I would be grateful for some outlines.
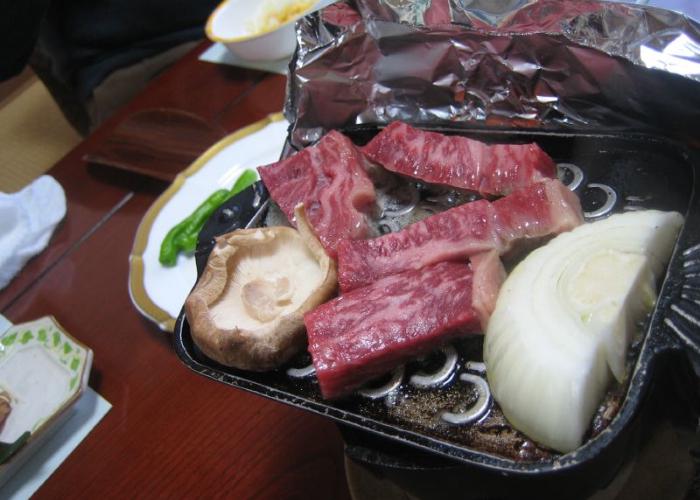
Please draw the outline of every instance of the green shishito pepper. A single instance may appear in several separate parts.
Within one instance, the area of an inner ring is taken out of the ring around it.
[[[211,195],[187,218],[187,222],[182,230],[175,237],[175,246],[186,253],[190,253],[195,250],[198,234],[206,221],[216,209],[230,197],[230,191],[223,189],[216,191]]]
[[[175,244],[175,239],[178,234],[181,233],[188,221],[186,219],[181,222],[169,230],[162,242],[160,247],[159,258],[160,263],[166,266],[174,266],[176,263],[179,251]]]
[[[258,179],[255,170],[247,169],[239,177],[230,190],[222,189],[218,190],[211,195],[189,216],[169,230],[161,244],[159,255],[159,262],[167,267],[176,265],[178,252],[191,253],[195,250],[198,236],[204,224],[214,211],[230,198],[251,185]]]
[[[251,169],[246,169],[238,178],[231,189],[231,197],[237,194],[241,191],[245,189],[257,181],[257,172]]]

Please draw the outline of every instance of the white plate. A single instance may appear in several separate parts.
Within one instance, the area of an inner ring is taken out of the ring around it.
[[[71,409],[86,389],[94,355],[91,350],[70,336],[53,317],[47,316],[34,321],[13,326],[0,336],[0,386],[10,394],[11,411],[0,431],[0,442],[13,443],[28,430],[31,434],[25,445],[5,463],[0,466],[0,484],[4,483],[72,414]]]
[[[130,258],[129,292],[132,301],[138,310],[165,331],[173,331],[176,319],[188,294],[196,281],[196,269],[194,257],[181,254],[175,266],[169,267],[161,265],[158,259],[161,242],[170,229],[186,217],[213,192],[222,188],[229,189],[244,170],[278,161],[286,138],[288,125],[282,115],[278,113],[229,135],[213,146],[177,177],[170,187],[156,200],[144,217],[137,231]]]

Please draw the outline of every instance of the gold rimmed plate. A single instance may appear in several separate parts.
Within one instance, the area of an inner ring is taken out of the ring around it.
[[[137,231],[129,260],[129,291],[132,302],[143,315],[154,322],[163,330],[171,332],[181,308],[197,277],[194,256],[180,254],[175,266],[169,267],[163,266],[158,259],[161,242],[170,229],[186,217],[213,192],[221,188],[229,189],[244,170],[273,162],[278,160],[286,138],[288,125],[280,112],[232,133],[215,144],[180,174],[168,188],[153,204],[146,213]]]

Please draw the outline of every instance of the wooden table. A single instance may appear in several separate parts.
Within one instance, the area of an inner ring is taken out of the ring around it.
[[[343,444],[336,426],[330,420],[211,381],[190,371],[177,358],[168,335],[140,315],[131,303],[127,289],[128,257],[139,222],[150,205],[168,184],[122,171],[91,166],[81,159],[109,136],[119,124],[139,110],[166,107],[192,112],[230,132],[282,109],[285,77],[198,61],[198,56],[208,45],[204,43],[152,83],[142,94],[108,121],[49,171],[65,189],[68,202],[67,217],[55,234],[47,250],[31,261],[7,288],[0,292],[0,311],[15,324],[52,314],[71,334],[95,350],[90,385],[114,406],[105,417],[37,492],[37,498],[104,497],[349,498],[344,469]]]

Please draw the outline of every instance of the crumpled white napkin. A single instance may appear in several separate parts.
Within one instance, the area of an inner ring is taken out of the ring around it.
[[[63,189],[53,177],[45,175],[38,178],[22,190],[12,194],[0,193],[0,289],[4,288],[21,269],[29,259],[43,250],[47,245],[54,230],[66,213],[66,201]]]

